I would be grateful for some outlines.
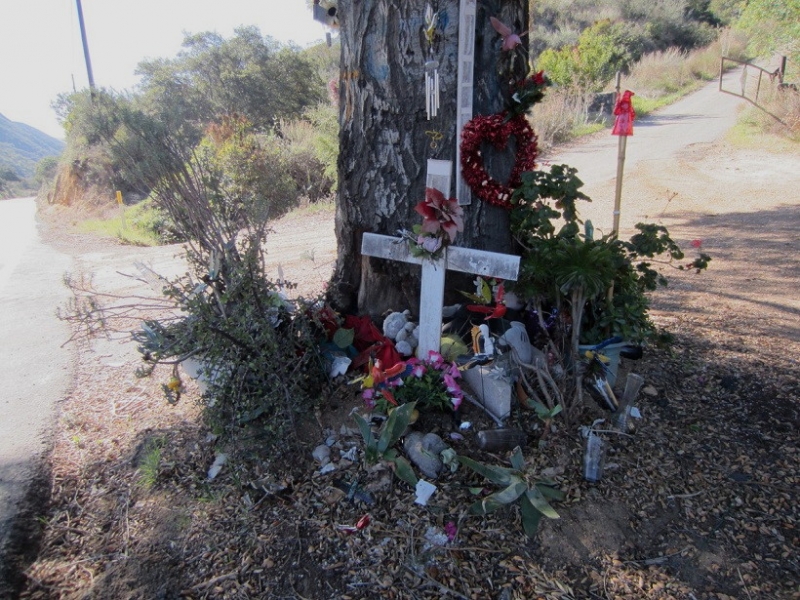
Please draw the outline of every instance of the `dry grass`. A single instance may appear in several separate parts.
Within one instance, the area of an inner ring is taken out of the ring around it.
[[[575,132],[585,127],[589,124],[587,109],[590,99],[589,94],[575,95],[567,90],[553,90],[545,96],[543,101],[535,106],[530,119],[532,126],[538,137],[539,152],[543,153],[556,145],[568,142],[576,136]]]

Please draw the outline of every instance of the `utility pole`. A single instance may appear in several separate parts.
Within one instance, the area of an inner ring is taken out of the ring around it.
[[[77,10],[81,34],[83,49],[84,52],[90,90],[93,91],[95,87],[90,57],[85,27],[82,8],[81,0],[76,0]]]

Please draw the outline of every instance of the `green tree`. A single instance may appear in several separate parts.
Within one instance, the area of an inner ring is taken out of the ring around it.
[[[640,36],[630,32],[626,24],[603,19],[582,32],[576,45],[555,50],[547,50],[542,53],[537,62],[536,69],[543,69],[554,82],[563,86],[579,86],[583,91],[600,92],[619,70],[625,70],[640,57],[643,44]]]
[[[795,67],[800,59],[800,0],[751,0],[746,3],[738,21],[736,27],[746,32],[750,39],[750,48],[753,53],[759,56],[766,56],[778,52],[788,56],[791,64]]]
[[[292,46],[286,47],[269,37],[262,37],[257,27],[240,27],[231,39],[226,40],[216,33],[206,32],[186,36],[183,43],[183,49],[176,58],[142,62],[136,71],[142,78],[141,87],[146,108],[152,111],[157,104],[175,105],[175,111],[184,121],[208,123],[224,115],[240,115],[246,117],[258,131],[268,131],[278,120],[300,117],[304,109],[324,99],[324,87],[313,62],[304,56],[300,50]]]

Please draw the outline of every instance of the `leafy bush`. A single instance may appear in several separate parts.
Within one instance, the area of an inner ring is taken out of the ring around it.
[[[544,70],[555,84],[568,87],[577,87],[586,92],[597,92],[602,90],[608,82],[612,80],[617,71],[624,70],[641,55],[642,40],[631,34],[625,24],[604,20],[596,23],[582,32],[576,45],[555,50],[545,50],[537,61],[535,70]]]
[[[318,352],[319,330],[306,304],[284,300],[278,285],[263,277],[258,248],[252,246],[237,258],[216,260],[198,280],[187,275],[169,284],[164,293],[180,307],[182,314],[178,318],[147,321],[135,336],[144,360],[149,366],[140,372],[148,375],[153,365],[163,362],[179,362],[193,356],[202,365],[201,374],[209,385],[204,397],[207,418],[225,428],[235,428],[258,419],[273,434],[275,443],[283,442],[296,415],[312,411],[325,378],[324,364]]]

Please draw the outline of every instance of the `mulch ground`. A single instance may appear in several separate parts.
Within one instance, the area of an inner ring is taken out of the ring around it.
[[[342,460],[339,456],[360,442],[348,413],[358,403],[352,386],[335,386],[302,431],[299,445],[270,460],[258,451],[264,442],[256,428],[234,441],[221,442],[203,425],[191,389],[179,406],[166,406],[158,387],[168,372],[142,381],[131,376],[133,363],[106,365],[103,356],[82,352],[77,388],[65,402],[50,466],[52,486],[36,560],[25,566],[21,598],[499,598],[660,598],[717,599],[798,598],[800,578],[797,496],[799,488],[797,343],[790,347],[729,337],[697,314],[668,318],[677,336],[671,350],[648,349],[643,360],[622,365],[647,377],[638,403],[642,416],[629,436],[608,434],[605,476],[593,485],[582,478],[583,445],[577,430],[558,429],[543,438],[531,413],[517,413],[513,423],[530,432],[526,455],[535,472],[555,479],[568,498],[555,506],[562,519],[543,520],[535,540],[524,536],[516,506],[483,518],[466,514],[473,497],[467,487],[487,483],[464,470],[441,477],[427,507],[415,504],[412,490],[387,472]],[[494,464],[507,464],[507,456],[478,451],[474,432],[492,425],[467,404],[464,417],[475,424],[453,448]],[[323,476],[310,451],[328,438],[337,470]],[[207,470],[222,449],[231,456],[219,476],[209,481]],[[456,426],[449,418],[427,424],[445,435]],[[450,522],[458,528],[451,542],[442,534]],[[604,415],[593,406],[581,422]],[[367,514],[370,522],[360,530],[354,526]]]

